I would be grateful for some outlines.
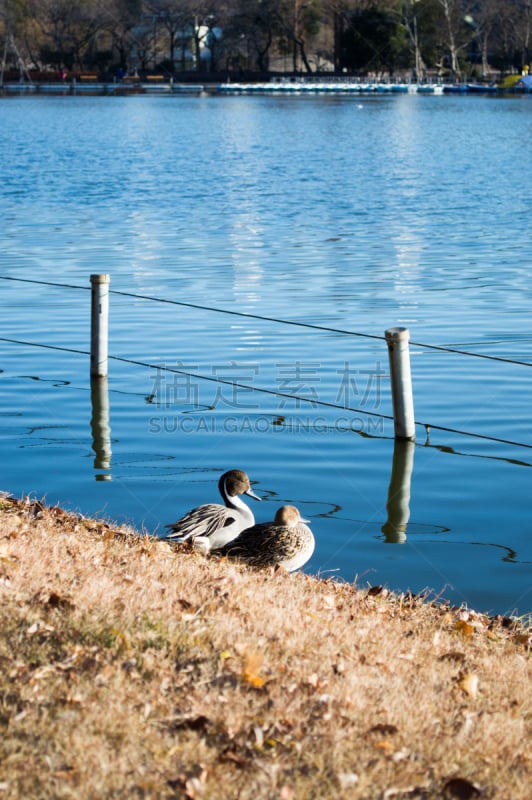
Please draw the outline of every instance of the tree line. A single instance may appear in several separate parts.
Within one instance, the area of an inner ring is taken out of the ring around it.
[[[107,0],[0,0],[0,44],[3,69],[53,70],[105,74],[161,73],[168,75],[189,71],[235,74],[314,73],[333,71],[338,74],[411,75],[420,80],[429,73],[461,78],[486,77],[493,73],[520,71],[531,60],[532,0],[305,0]]]

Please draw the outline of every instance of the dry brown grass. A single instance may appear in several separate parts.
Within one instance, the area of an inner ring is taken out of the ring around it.
[[[529,744],[531,713],[529,633],[479,615],[381,591],[357,590],[346,584],[272,571],[259,571],[190,552],[95,521],[85,520],[35,502],[0,499],[0,800],[11,798],[242,798],[292,800],[474,797],[528,799],[532,782]]]

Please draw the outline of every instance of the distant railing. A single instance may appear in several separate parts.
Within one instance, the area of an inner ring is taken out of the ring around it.
[[[108,276],[91,276],[93,296],[92,304],[91,349],[87,350],[50,345],[7,337],[0,337],[0,341],[91,356],[91,373],[93,377],[107,375],[107,369],[100,366],[107,359],[181,375],[195,379],[230,385],[234,388],[266,394],[312,404],[394,421],[396,438],[414,440],[414,426],[423,426],[427,431],[431,429],[504,444],[532,449],[532,444],[414,420],[409,356],[404,350],[404,344],[408,345],[409,338],[407,329],[391,328],[383,335],[379,335],[244,312],[135,293],[109,289]],[[387,341],[390,358],[391,379],[394,416],[362,408],[355,408],[283,391],[250,385],[216,376],[210,376],[130,358],[107,354],[106,307],[108,294],[111,294],[173,305],[303,328],[316,331]],[[409,341],[413,346],[521,366],[532,367],[530,362],[413,341]],[[4,276],[0,276],[0,280],[88,291],[92,287],[72,284]],[[103,307],[98,288],[103,290]],[[402,356],[397,357],[397,349],[403,350]]]

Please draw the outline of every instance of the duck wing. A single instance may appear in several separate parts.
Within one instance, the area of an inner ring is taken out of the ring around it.
[[[235,521],[235,515],[231,513],[231,510],[220,504],[205,504],[192,510],[179,520],[177,522],[166,525],[172,532],[165,538],[178,538],[184,541],[198,536],[209,537],[218,530],[231,524]]]
[[[289,571],[299,569],[311,556],[314,550],[315,542],[312,532],[303,522],[292,526],[278,525],[270,523],[262,523],[254,526],[242,532],[239,537],[225,546],[222,550],[222,554],[242,561],[252,566],[263,567],[272,566],[279,564]]]
[[[274,525],[270,523],[263,523],[244,530],[237,539],[230,543],[222,550],[223,554],[242,560],[251,565],[258,566],[269,566],[286,560],[292,557],[301,549],[303,538],[299,528],[307,528],[303,525],[297,525],[290,528],[282,525]]]

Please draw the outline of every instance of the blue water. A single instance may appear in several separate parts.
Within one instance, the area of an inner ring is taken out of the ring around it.
[[[532,610],[530,367],[423,348],[426,343],[532,364],[530,206],[532,98],[402,96],[385,97],[21,97],[0,99],[0,436],[2,443],[0,489],[41,497],[87,515],[96,514],[156,533],[194,505],[215,499],[218,474],[231,467],[245,468],[265,502],[252,506],[258,521],[270,520],[281,503],[293,502],[312,523],[318,546],[306,572],[401,590],[423,591],[486,611],[524,614]],[[110,348],[111,358],[108,391],[110,434],[94,426],[89,373],[90,273],[109,272],[111,290],[381,336],[389,326],[409,327],[416,418],[419,423],[413,456],[396,447],[395,496],[402,482],[403,504],[387,507],[394,451],[387,350],[383,340],[308,329],[117,294],[110,296]],[[250,390],[204,377],[301,396],[315,403]],[[72,289],[5,278],[63,283]]]

